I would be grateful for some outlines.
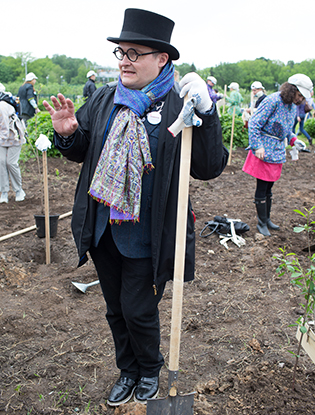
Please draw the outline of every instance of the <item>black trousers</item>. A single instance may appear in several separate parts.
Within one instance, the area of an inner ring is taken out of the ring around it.
[[[269,182],[259,179],[257,179],[256,187],[255,198],[259,199],[263,199],[267,197],[265,196],[272,196],[272,192],[271,190],[274,184],[274,182]]]
[[[106,317],[110,326],[115,344],[117,365],[121,372],[121,376],[126,376],[135,380],[142,376],[149,377],[158,376],[164,360],[160,350],[160,329],[158,304],[163,294],[165,283],[158,287],[158,294],[154,296],[152,262],[151,258],[137,259],[128,258],[121,255],[111,236],[111,227],[108,225],[97,247],[91,247],[90,253],[96,268],[107,307]]]

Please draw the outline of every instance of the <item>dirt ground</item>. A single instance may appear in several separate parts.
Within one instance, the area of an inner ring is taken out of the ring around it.
[[[291,388],[294,356],[288,352],[297,350],[296,328],[291,326],[302,312],[300,295],[290,283],[288,276],[279,277],[276,271],[279,262],[272,257],[281,251],[277,248],[286,246],[288,251],[297,253],[302,263],[307,264],[306,235],[293,233],[293,227],[301,223],[301,218],[292,210],[315,205],[314,171],[315,153],[301,153],[298,162],[288,161],[284,166],[281,180],[275,184],[272,220],[282,227],[267,238],[257,234],[253,200],[255,180],[241,171],[246,155],[244,148],[232,152],[232,162],[219,178],[206,182],[191,180],[190,191],[196,218],[196,275],[194,281],[185,285],[181,344],[179,385],[182,393],[196,392],[194,399],[194,415],[273,414],[314,414],[315,376],[314,364],[305,352],[301,353],[295,390]],[[89,288],[84,295],[72,285],[73,281],[87,283],[97,279],[91,262],[77,269],[78,258],[71,233],[70,216],[59,220],[57,235],[51,239],[51,264],[46,266],[46,242],[33,230],[0,242],[0,414],[145,414],[145,407],[129,403],[114,411],[106,405],[106,398],[119,373],[116,367],[112,338],[105,317],[106,308],[99,285]],[[35,225],[34,214],[41,214],[43,188],[36,161],[29,161],[22,165],[25,201],[16,203],[12,191],[9,195],[9,204],[0,204],[1,236]],[[50,214],[64,214],[71,211],[80,166],[62,159],[48,159]],[[220,244],[217,234],[203,239],[198,235],[206,222],[213,219],[215,214],[241,220],[251,227],[245,235],[246,245],[239,248],[229,240],[227,249]],[[161,321],[161,348],[166,360],[160,379],[160,397],[167,397],[168,359],[172,286],[168,284],[160,305]]]

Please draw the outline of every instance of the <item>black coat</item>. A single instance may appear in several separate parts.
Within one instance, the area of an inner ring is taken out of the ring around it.
[[[20,111],[21,115],[26,115],[30,118],[34,116],[35,112],[35,111],[34,107],[28,102],[32,99],[34,99],[37,104],[37,96],[34,90],[33,85],[29,83],[25,83],[19,88],[18,95],[20,102]]]
[[[83,89],[83,97],[87,99],[91,97],[96,90],[95,82],[93,80],[89,79],[88,80],[85,85]]]
[[[175,236],[180,156],[180,134],[174,139],[167,129],[177,118],[182,108],[183,101],[173,87],[166,97],[163,109],[159,135],[153,194],[152,198],[151,231],[152,261],[156,285],[173,277],[175,244]],[[55,146],[70,160],[83,163],[76,191],[72,220],[72,229],[80,259],[79,266],[87,261],[86,254],[90,247],[94,230],[96,203],[88,194],[89,187],[102,149],[102,142],[106,125],[113,106],[115,85],[111,85],[99,88],[90,100],[78,110],[76,114],[79,124],[73,143],[70,147],[63,149],[55,133]],[[202,127],[193,127],[193,133],[191,167],[191,176],[196,179],[207,180],[219,176],[227,163],[228,152],[222,143],[222,134],[219,119],[215,110],[212,115],[197,114],[203,121]],[[185,280],[192,280],[194,276],[195,241],[194,220],[189,202],[185,266]]]

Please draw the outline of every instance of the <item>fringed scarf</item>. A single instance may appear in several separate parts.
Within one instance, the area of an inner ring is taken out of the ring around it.
[[[124,87],[120,79],[115,93],[114,104],[123,106],[115,118],[102,151],[90,185],[89,194],[100,203],[110,206],[111,210],[111,220],[124,221],[132,220],[139,221],[141,198],[142,175],[144,171],[153,168],[148,135],[144,125],[140,118],[151,105],[157,102],[170,91],[174,83],[174,64],[167,64],[157,78],[141,90],[132,90]]]

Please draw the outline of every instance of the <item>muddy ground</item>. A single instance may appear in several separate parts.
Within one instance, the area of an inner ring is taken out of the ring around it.
[[[297,350],[296,328],[291,326],[302,312],[300,294],[290,283],[289,276],[279,277],[276,271],[278,263],[274,257],[284,245],[290,252],[297,252],[302,264],[307,265],[306,235],[293,233],[293,227],[303,222],[293,210],[315,206],[314,172],[315,153],[301,153],[299,162],[288,161],[284,166],[282,177],[274,186],[273,221],[281,226],[280,231],[274,231],[268,239],[257,234],[253,199],[255,180],[241,171],[246,155],[245,149],[232,152],[232,162],[219,178],[206,182],[191,180],[190,191],[196,218],[196,281],[185,284],[179,383],[182,393],[196,392],[194,399],[194,413],[199,415],[270,414],[314,414],[315,380],[314,365],[306,353],[302,352],[299,362],[296,386],[291,388],[294,357],[289,351]],[[78,269],[76,251],[70,229],[70,216],[59,220],[57,234],[51,241],[51,264],[46,266],[46,242],[33,230],[0,242],[0,414],[145,414],[145,407],[130,404],[114,410],[105,405],[108,393],[119,373],[116,367],[112,338],[105,318],[106,307],[98,284],[83,294],[72,285],[72,281],[87,283],[97,279],[91,262]],[[9,193],[9,204],[0,204],[0,237],[34,225],[34,214],[41,214],[43,187],[36,160],[21,165],[26,199],[22,202],[15,202],[13,192]],[[70,213],[80,166],[62,159],[48,159],[50,214]],[[199,234],[206,221],[212,220],[215,214],[241,220],[251,227],[245,235],[246,245],[240,248],[229,240],[227,249],[220,244],[218,235],[202,239]],[[168,284],[160,306],[162,334],[161,349],[168,363],[172,286]],[[161,371],[160,396],[166,398],[168,370],[166,365]]]

